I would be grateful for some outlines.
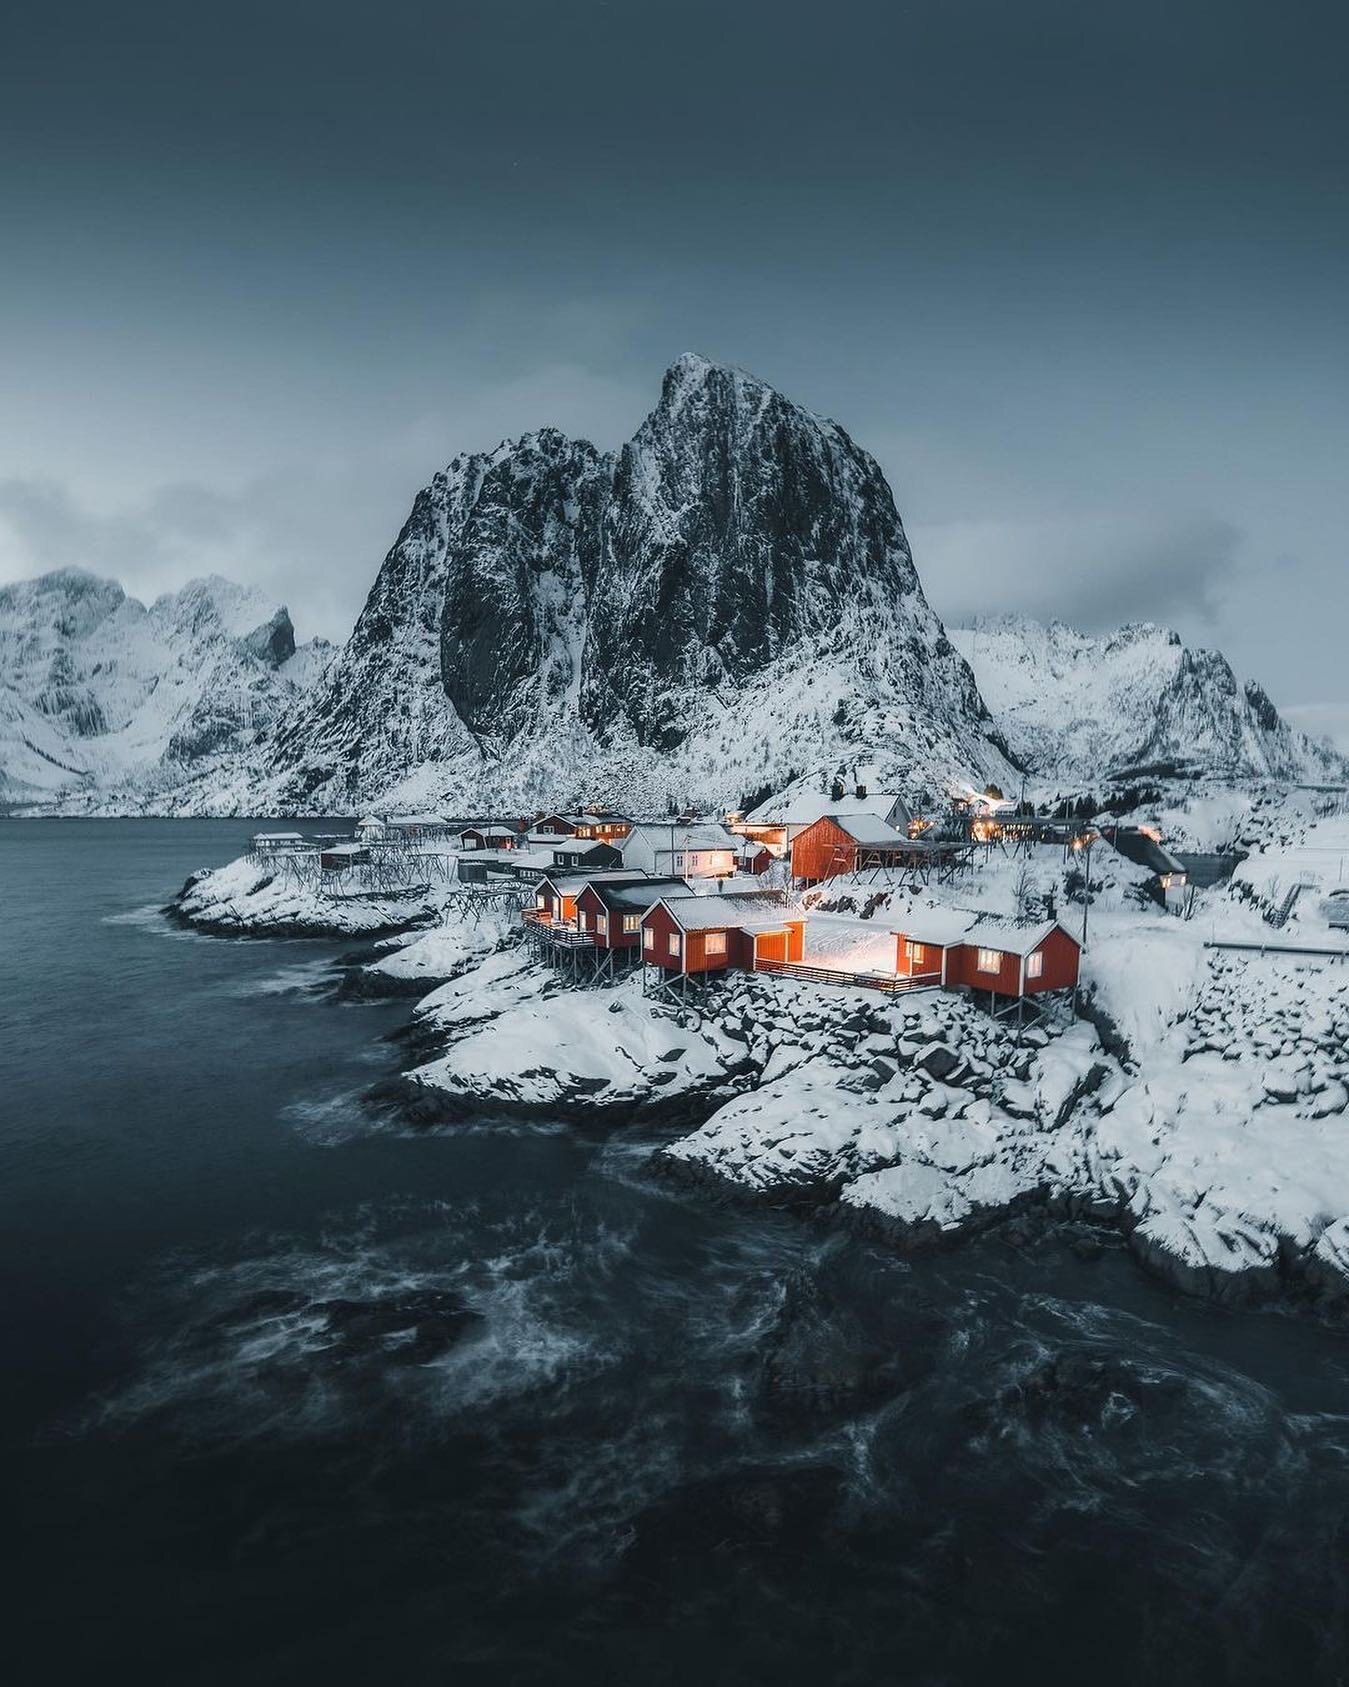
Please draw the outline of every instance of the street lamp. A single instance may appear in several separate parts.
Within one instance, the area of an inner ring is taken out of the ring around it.
[[[1081,946],[1084,951],[1087,945],[1088,917],[1090,890],[1090,859],[1092,846],[1098,835],[1093,831],[1087,831],[1072,838],[1072,849],[1076,852],[1085,852],[1085,879],[1083,891],[1083,914]]]

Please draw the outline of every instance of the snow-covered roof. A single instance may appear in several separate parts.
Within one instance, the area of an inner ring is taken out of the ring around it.
[[[973,914],[952,909],[936,908],[920,908],[900,917],[899,923],[891,929],[897,935],[921,944],[945,948],[961,943],[977,917]]]
[[[720,849],[735,851],[740,841],[734,837],[720,823],[708,822],[681,824],[677,822],[671,824],[643,823],[636,825],[619,847],[626,849],[632,843],[648,840],[654,847],[662,849],[691,850]]]
[[[474,834],[484,836],[506,836],[513,837],[517,835],[513,828],[501,823],[492,822],[466,826],[460,829],[459,836]]]
[[[692,885],[679,878],[624,878],[596,886],[596,893],[607,907],[645,910],[659,900],[692,896],[697,894]]]
[[[676,923],[685,930],[730,929],[776,929],[791,921],[799,922],[804,918],[799,909],[784,906],[776,901],[772,892],[760,892],[757,896],[749,894],[734,896],[691,896],[675,899],[673,904],[660,900]]]
[[[510,850],[484,850],[479,852],[468,852],[471,860],[476,853],[479,859],[485,856],[493,856],[499,858],[504,865],[515,869],[526,868],[537,868],[547,870],[554,868],[556,864],[551,852],[536,850],[508,849]]]
[[[328,845],[323,846],[322,854],[329,855],[353,856],[365,854],[365,846],[354,842],[348,842]]]
[[[359,819],[356,823],[356,830],[366,829],[382,828],[385,823],[376,817],[369,816]]]
[[[700,887],[714,886],[715,889],[698,888],[698,894],[740,895],[745,894],[757,894],[768,888],[761,883],[760,879],[750,875],[736,875],[724,877],[699,876],[694,879],[695,888]]]
[[[555,854],[570,853],[582,855],[600,851],[613,850],[618,847],[610,840],[583,838],[574,836],[564,837],[553,836],[549,846]]]
[[[253,835],[255,841],[260,839],[269,841],[284,842],[304,841],[304,835],[297,831],[278,831],[274,832],[260,832]]]
[[[1049,920],[1033,926],[1018,926],[1007,922],[980,920],[968,929],[964,940],[971,945],[1021,956],[1028,955],[1038,948],[1055,929],[1063,929],[1057,920]]]
[[[770,798],[745,817],[744,824],[760,826],[779,825],[808,825],[825,815],[845,809],[851,815],[869,814],[886,820],[894,810],[907,814],[907,808],[900,796],[879,792],[860,796],[849,794],[842,798],[834,797],[828,792],[806,792],[796,793],[788,797],[778,796]]]
[[[569,870],[549,872],[541,882],[541,886],[547,886],[560,894],[569,896],[577,894],[589,884],[619,880],[629,882],[645,877],[632,870],[617,868],[599,872],[580,873]]]
[[[574,812],[552,811],[540,817],[545,820],[557,820],[577,827],[601,824],[626,823],[627,817],[615,811]]]
[[[828,818],[858,844],[872,846],[894,846],[909,842],[906,835],[898,831],[880,815],[868,812],[829,813]]]

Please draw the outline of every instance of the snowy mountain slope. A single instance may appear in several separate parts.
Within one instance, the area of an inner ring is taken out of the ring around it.
[[[292,705],[327,656],[326,646],[296,647],[289,613],[257,592],[217,578],[193,581],[147,608],[115,583],[78,570],[63,570],[0,589],[0,798],[10,802],[35,801],[77,807],[110,803],[134,809],[209,773],[219,783],[264,741],[282,712]]]
[[[276,743],[275,805],[341,811],[382,801],[436,801],[454,810],[599,798],[640,809],[735,802],[748,790],[867,761],[884,777],[915,787],[953,777],[1010,777],[1009,767],[970,674],[923,597],[892,496],[877,466],[835,424],[817,419],[750,376],[686,355],[667,371],[657,407],[615,459],[549,429],[453,464],[420,495],[341,657]]]
[[[1152,624],[1131,624],[1102,637],[1085,635],[1057,621],[1046,625],[1018,615],[983,619],[949,634],[965,657],[1012,752],[1039,776],[1066,784],[1088,787],[1105,776],[1141,769],[1207,773],[1227,778],[1344,779],[1347,766],[1337,751],[1287,726],[1258,684],[1241,684],[1220,653],[1185,647],[1175,632]]]

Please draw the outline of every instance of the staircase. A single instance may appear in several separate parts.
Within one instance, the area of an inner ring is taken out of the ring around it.
[[[1271,917],[1269,923],[1277,930],[1285,926],[1299,898],[1304,891],[1315,888],[1318,882],[1315,875],[1304,874],[1289,890],[1278,908]]]

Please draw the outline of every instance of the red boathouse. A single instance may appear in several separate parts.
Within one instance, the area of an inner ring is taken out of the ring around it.
[[[801,961],[804,950],[804,916],[782,906],[770,892],[737,896],[694,896],[658,901],[641,921],[644,962],[674,973],[701,974],[733,968],[753,971],[757,960]]]

